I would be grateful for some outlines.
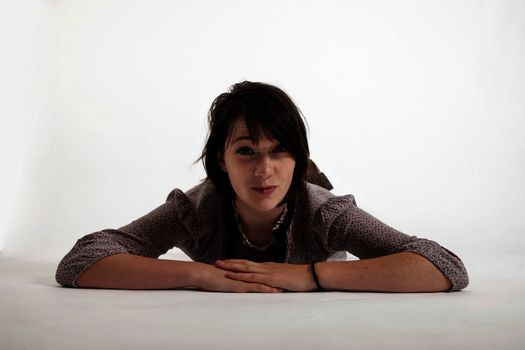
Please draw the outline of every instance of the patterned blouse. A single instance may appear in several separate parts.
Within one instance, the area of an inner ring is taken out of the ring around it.
[[[464,289],[469,283],[468,274],[460,258],[434,241],[405,234],[387,225],[358,207],[353,195],[336,196],[324,188],[305,182],[293,203],[287,203],[288,209],[278,227],[274,228],[274,243],[262,251],[251,248],[244,242],[231,204],[223,200],[212,183],[207,180],[184,193],[178,189],[171,190],[166,202],[142,217],[118,229],[106,229],[89,234],[79,239],[71,250],[61,261],[56,272],[56,281],[63,286],[76,287],[75,281],[83,271],[102,258],[119,253],[126,253],[156,258],[177,246],[194,261],[212,264],[218,259],[244,258],[256,261],[271,261],[298,264],[330,260],[341,256],[341,252],[347,252],[361,259],[372,258],[402,252],[413,252],[427,258],[449,279],[452,285],[449,291]]]

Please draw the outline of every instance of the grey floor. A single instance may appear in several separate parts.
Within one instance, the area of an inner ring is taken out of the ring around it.
[[[55,263],[27,262],[0,256],[0,349],[6,349],[279,349],[525,349],[525,257],[492,257],[464,260],[470,273],[471,283],[466,290],[456,293],[409,294],[327,292],[323,293],[286,293],[273,295],[213,293],[190,291],[134,291],[70,289],[58,287],[53,280]]]

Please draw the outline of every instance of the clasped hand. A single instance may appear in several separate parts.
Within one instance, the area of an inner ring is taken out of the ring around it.
[[[288,290],[286,291],[306,292],[316,290],[316,285],[310,270],[310,264],[292,264],[268,262],[260,263],[242,259],[230,259],[226,260],[216,260],[215,267],[228,271],[224,277],[234,280],[249,283],[261,284],[276,288],[279,291]]]

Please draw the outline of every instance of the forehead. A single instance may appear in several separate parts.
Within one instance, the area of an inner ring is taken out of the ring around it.
[[[236,142],[239,138],[244,139],[248,139],[257,143],[268,140],[271,141],[276,141],[273,137],[268,136],[264,129],[260,128],[257,130],[252,130],[252,132],[256,132],[258,135],[253,135],[247,125],[243,118],[239,118],[233,125],[227,143],[230,144]]]
[[[247,134],[245,135],[249,136],[249,131],[245,121],[241,118],[240,118],[236,120],[232,127],[231,134],[231,136],[238,136],[242,134]]]

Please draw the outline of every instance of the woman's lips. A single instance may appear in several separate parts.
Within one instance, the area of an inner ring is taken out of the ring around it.
[[[277,187],[278,186],[266,186],[262,187],[255,187],[251,188],[253,189],[257,192],[264,195],[268,195],[272,194]]]

